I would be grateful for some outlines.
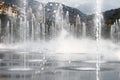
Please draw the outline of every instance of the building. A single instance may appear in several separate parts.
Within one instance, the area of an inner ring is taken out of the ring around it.
[[[18,10],[17,12],[17,6],[13,4],[2,2],[4,1],[0,0],[0,14],[10,15],[14,16],[17,15]]]

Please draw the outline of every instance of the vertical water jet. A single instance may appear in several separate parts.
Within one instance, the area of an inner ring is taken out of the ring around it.
[[[100,80],[100,64],[101,58],[100,60],[101,54],[100,52],[99,54],[100,42],[101,38],[102,24],[102,17],[103,19],[102,14],[102,10],[101,12],[102,6],[102,0],[96,0],[96,8],[94,21],[95,26],[94,24],[95,33],[95,37],[97,42],[97,46],[96,50],[97,54],[96,69],[96,80]]]

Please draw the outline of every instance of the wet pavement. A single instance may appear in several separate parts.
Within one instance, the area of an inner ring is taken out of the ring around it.
[[[52,54],[47,53],[33,52],[28,52],[20,50],[0,49],[0,80],[96,80],[96,63],[97,61],[93,58],[88,58],[88,56],[92,57],[88,54],[84,54],[80,53],[74,54],[68,58],[68,56],[64,57],[66,56],[62,53],[50,53]],[[99,63],[100,67],[99,74],[99,80],[120,80],[120,61],[116,60],[112,61],[114,60],[109,61],[105,60],[100,59],[102,60]],[[74,58],[71,57],[74,56]],[[86,56],[87,58],[85,58]]]

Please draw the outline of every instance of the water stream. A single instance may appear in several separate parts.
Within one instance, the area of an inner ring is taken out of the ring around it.
[[[93,30],[89,30],[88,30],[89,25],[84,21],[82,19],[80,14],[75,14],[75,20],[74,24],[71,24],[71,20],[70,19],[72,15],[71,14],[69,10],[64,11],[63,9],[63,5],[56,3],[52,3],[46,4],[48,3],[41,4],[39,5],[39,9],[37,9],[36,14],[33,8],[32,7],[28,5],[28,1],[27,0],[23,0],[22,2],[23,4],[22,9],[19,9],[21,14],[13,18],[11,16],[10,19],[5,26],[5,30],[2,28],[3,24],[1,18],[0,21],[0,32],[2,37],[0,39],[1,39],[0,50],[0,55],[4,57],[0,57],[0,62],[2,66],[0,66],[0,71],[4,72],[3,73],[9,75],[7,76],[3,75],[1,79],[4,80],[5,77],[10,78],[5,80],[16,80],[16,78],[20,80],[58,80],[81,80],[79,79],[88,80],[109,80],[109,76],[112,79],[119,80],[117,73],[117,72],[120,68],[119,69],[120,63],[120,57],[119,52],[120,54],[120,49],[119,44],[115,44],[114,42],[119,42],[119,36],[120,36],[119,32],[120,20],[117,20],[111,27],[110,35],[111,39],[107,40],[102,38],[102,28],[104,25],[104,20],[101,12],[102,4],[102,0],[96,0],[96,6],[95,13]],[[88,36],[89,31],[91,31],[92,36]],[[9,13],[11,13],[11,9],[10,8]],[[113,77],[116,76],[118,77]]]

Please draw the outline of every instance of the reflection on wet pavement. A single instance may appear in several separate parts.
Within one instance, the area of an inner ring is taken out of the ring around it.
[[[47,53],[31,52],[25,52],[14,50],[0,50],[0,80],[96,80],[96,61],[94,60],[82,60],[83,58],[83,56],[87,55],[85,54],[74,54],[74,56],[76,55],[77,57],[77,59],[71,60],[66,60],[59,57],[63,55],[64,54],[50,54],[48,55]],[[100,76],[100,80],[119,80],[120,71],[120,61],[104,61],[104,60],[100,62],[100,71],[99,69]]]

